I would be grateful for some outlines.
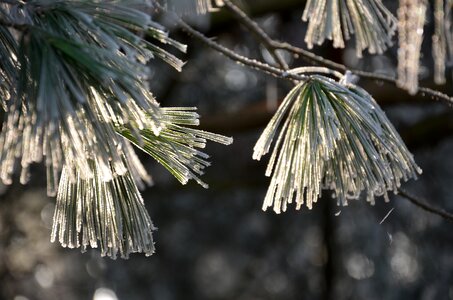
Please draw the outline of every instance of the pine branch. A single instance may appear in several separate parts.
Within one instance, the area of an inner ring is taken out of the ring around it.
[[[224,55],[230,59],[238,63],[245,65],[254,69],[259,70],[278,78],[285,78],[289,80],[303,80],[308,77],[301,75],[290,74],[285,70],[275,67],[263,62],[237,54],[237,53],[232,50],[227,48],[211,39],[207,37],[200,32],[195,29],[178,17],[175,16],[176,21],[179,26],[190,35],[202,42],[209,47]]]
[[[399,87],[396,77],[368,72],[349,68],[344,65],[325,58],[307,50],[290,44],[286,42],[277,41],[273,39],[254,21],[243,11],[237,6],[226,0],[225,5],[229,10],[235,14],[238,19],[266,45],[271,49],[277,49],[284,50],[302,57],[305,61],[318,65],[327,67],[339,71],[344,72],[349,71],[353,74],[366,79],[387,83]],[[300,80],[299,76],[289,76],[284,70],[273,67],[271,69],[267,64],[238,55],[233,51],[228,49],[204,35],[183,21],[178,18],[177,22],[179,26],[188,33],[209,47],[223,54],[229,58],[235,61],[250,67],[254,69],[263,71],[276,77],[291,80]],[[449,105],[453,105],[453,98],[439,91],[426,87],[419,87],[418,94],[425,96],[429,96],[435,99],[440,99]]]
[[[230,0],[225,0],[225,5],[250,31],[260,38],[261,41],[271,49],[276,50],[278,49],[287,51],[300,56],[308,62],[334,69],[338,71],[345,72],[349,70],[352,73],[362,78],[384,82],[399,87],[397,78],[395,77],[363,71],[362,70],[350,69],[344,65],[330,60],[299,47],[297,47],[286,42],[281,42],[273,39],[254,21],[242,10],[237,6],[233,4]],[[450,106],[453,105],[453,98],[439,91],[426,87],[419,87],[418,94],[425,96],[430,96],[443,101]],[[203,36],[194,36],[200,39]]]
[[[231,11],[234,15],[249,31],[253,33],[269,52],[272,56],[277,64],[283,69],[286,70],[289,68],[287,64],[282,56],[278,51],[279,49],[274,45],[273,41],[261,27],[255,22],[249,18],[244,11],[243,11],[229,0],[223,0],[225,7]]]
[[[111,1],[58,1],[36,0],[20,3],[24,12],[18,20],[13,19],[15,7],[0,6],[0,38],[0,76],[6,78],[0,81],[0,104],[5,112],[0,137],[0,179],[6,184],[10,184],[17,168],[21,169],[20,180],[24,185],[29,179],[29,168],[31,164],[44,161],[47,172],[47,192],[52,197],[58,190],[52,237],[66,247],[100,247],[102,255],[127,257],[131,252],[143,252],[149,256],[155,251],[151,233],[153,227],[138,189],[152,182],[150,177],[124,136],[151,155],[183,183],[192,178],[207,188],[199,177],[209,164],[208,155],[194,148],[204,148],[207,140],[228,144],[232,143],[232,139],[185,126],[198,125],[198,115],[189,108],[162,109],[148,89],[149,72],[148,61],[157,56],[176,69],[181,70],[183,62],[152,41],[168,44],[183,52],[186,46],[169,38],[162,26],[152,20],[149,14],[152,2],[145,0]],[[26,31],[13,34],[14,21],[26,22]]]
[[[437,208],[430,205],[424,200],[421,199],[409,193],[405,190],[399,187],[398,191],[398,195],[399,195],[411,202],[411,203],[428,212],[439,216],[449,221],[453,221],[453,214],[446,211],[442,209]]]
[[[244,24],[248,24],[246,27],[253,32],[274,49],[283,49],[302,56],[306,59],[317,64],[335,69],[341,71],[347,71],[346,66],[334,62],[300,48],[291,45],[287,43],[278,42],[272,39],[252,20],[236,6],[232,5],[228,0],[226,0],[226,5],[230,10],[234,12],[242,19]],[[183,21],[178,19],[178,23],[184,30],[210,47],[231,59],[249,66],[255,69],[262,70],[275,76],[282,78],[297,79],[287,73],[263,63],[238,55],[229,49],[213,41],[194,29]],[[397,79],[393,77],[366,72],[358,70],[350,70],[353,74],[364,78],[386,82],[397,86]],[[453,99],[447,95],[429,88],[421,87],[417,91],[423,95],[429,95],[442,100],[450,105],[453,103]],[[436,210],[431,207],[431,211]],[[420,207],[420,202],[417,203]]]

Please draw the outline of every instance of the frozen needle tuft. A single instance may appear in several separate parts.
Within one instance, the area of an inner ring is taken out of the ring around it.
[[[199,178],[204,173],[204,169],[211,164],[208,160],[209,156],[200,150],[205,148],[208,141],[213,141],[221,144],[228,145],[234,142],[232,138],[196,129],[191,127],[199,125],[199,116],[195,108],[185,107],[174,107],[170,108],[162,108],[162,120],[161,118],[162,129],[158,135],[148,129],[138,130],[139,139],[134,135],[130,129],[120,126],[117,129],[118,133],[158,161],[179,181],[184,185],[190,180],[194,180],[205,188],[209,186]]]
[[[51,237],[52,242],[58,240],[63,247],[76,248],[81,247],[83,252],[88,248],[99,248],[102,256],[108,256],[114,259],[119,255],[123,258],[128,258],[130,253],[141,252],[148,256],[153,254],[155,249],[152,234],[154,228],[134,180],[130,173],[115,176],[112,180],[106,181],[102,178],[98,163],[91,162],[91,166],[94,176],[86,179],[82,178],[78,172],[75,182],[68,175],[71,170],[64,168],[62,174],[59,187]]]
[[[309,209],[320,198],[322,189],[332,190],[334,198],[338,199],[338,203],[346,206],[348,199],[358,199],[362,191],[366,193],[367,201],[374,203],[374,196],[387,196],[388,191],[396,192],[401,180],[416,178],[421,171],[398,134],[376,102],[367,92],[359,87],[344,81],[340,83],[324,76],[314,75],[299,84],[289,93],[255,145],[253,158],[258,160],[269,151],[275,139],[274,148],[265,174],[272,177],[263,205],[264,210],[271,206],[278,213],[287,209],[287,205],[295,199],[298,210],[305,203]]]
[[[345,40],[349,40],[355,34],[356,50],[358,57],[362,57],[362,53],[366,48],[372,54],[382,54],[388,47],[392,45],[392,38],[396,29],[396,19],[380,0],[338,0],[334,1],[326,0],[308,0],[302,17],[303,21],[309,22],[305,40],[309,48],[323,44],[326,39],[333,41],[333,46],[337,48],[345,48]]]

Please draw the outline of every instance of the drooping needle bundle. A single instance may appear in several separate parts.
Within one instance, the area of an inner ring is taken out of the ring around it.
[[[287,96],[255,145],[253,158],[259,160],[274,145],[265,176],[271,176],[271,181],[263,205],[264,210],[271,206],[278,213],[286,210],[288,205],[294,200],[299,210],[304,203],[309,209],[320,197],[323,189],[333,190],[333,198],[338,199],[338,203],[345,205],[349,199],[357,199],[363,192],[369,202],[373,203],[376,196],[387,196],[388,191],[397,191],[401,181],[416,177],[421,171],[395,129],[372,97],[364,90],[350,83],[338,82],[324,76],[314,75],[298,84]]]

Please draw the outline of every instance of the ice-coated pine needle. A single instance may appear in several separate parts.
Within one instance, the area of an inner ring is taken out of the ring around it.
[[[337,48],[345,48],[345,41],[350,39],[352,35],[355,35],[356,50],[358,58],[362,56],[362,52],[366,49],[372,54],[382,54],[388,47],[392,45],[392,37],[395,33],[397,21],[391,13],[380,0],[308,0],[302,17],[303,21],[309,21],[305,41],[310,49],[315,45],[322,45],[326,39],[333,41],[333,46]]]
[[[421,48],[423,40],[423,35],[426,15],[427,1],[423,0],[399,0],[398,19],[399,46],[398,53],[398,78],[397,82],[398,86],[405,89],[411,94],[416,94],[418,90],[418,82]]]
[[[363,88],[344,82],[338,82],[323,76],[315,75],[297,85],[287,96],[255,145],[253,158],[259,160],[273,148],[266,174],[271,180],[263,205],[264,210],[271,206],[277,214],[286,209],[294,200],[299,210],[304,203],[309,209],[320,198],[322,189],[332,190],[339,204],[347,205],[348,199],[357,199],[363,192],[369,202],[373,203],[376,196],[387,196],[388,191],[397,191],[401,181],[416,177],[421,171],[393,126],[373,98]]]
[[[133,135],[131,129],[120,126],[117,129],[122,136],[150,155],[166,168],[173,176],[183,184],[186,184],[191,178],[204,187],[209,187],[199,178],[203,174],[206,167],[211,164],[206,160],[210,157],[205,153],[199,150],[205,148],[207,141],[212,141],[223,144],[228,145],[232,143],[233,139],[225,136],[196,129],[189,126],[199,126],[199,116],[196,112],[196,108],[178,107],[171,108],[162,108],[162,129],[158,135],[148,129],[139,130],[140,139]]]
[[[94,176],[84,180],[76,170],[76,181],[69,178],[68,174],[69,170],[65,166],[63,170],[58,191],[51,236],[51,242],[59,241],[63,247],[74,248],[81,247],[83,252],[88,248],[99,248],[101,255],[115,259],[118,255],[123,258],[128,258],[130,253],[143,253],[147,256],[152,255],[155,250],[152,235],[154,228],[141,196],[132,176],[128,172],[122,175],[116,175],[111,181],[105,181],[102,177],[99,167],[95,162],[91,162],[91,166]]]

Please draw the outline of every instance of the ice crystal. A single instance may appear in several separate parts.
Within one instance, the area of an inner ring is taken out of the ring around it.
[[[83,252],[89,247],[94,248],[99,248],[102,256],[108,256],[114,259],[119,255],[123,258],[128,258],[130,253],[142,252],[148,256],[153,254],[155,249],[152,236],[152,232],[154,228],[136,184],[131,174],[127,172],[122,175],[116,175],[109,181],[104,180],[100,166],[95,162],[89,162],[94,176],[87,179],[82,178],[77,170],[69,170],[66,166],[63,170],[58,192],[51,237],[52,242],[59,241],[63,247],[76,248],[81,247]],[[72,180],[68,174],[76,172],[76,180]],[[116,173],[112,166],[112,173]]]
[[[276,140],[265,175],[272,177],[263,205],[264,210],[272,206],[275,212],[285,211],[294,198],[299,210],[304,203],[309,209],[320,198],[322,189],[333,190],[333,196],[341,204],[346,205],[349,199],[358,199],[363,190],[368,201],[373,203],[375,196],[387,196],[388,191],[396,192],[401,180],[416,178],[420,170],[398,134],[374,99],[363,89],[346,81],[338,82],[320,75],[314,75],[298,84],[287,96],[255,145],[253,158],[258,160],[270,150],[274,140]]]
[[[358,57],[362,57],[362,52],[366,49],[372,54],[382,54],[388,47],[392,45],[392,38],[396,29],[396,19],[386,7],[382,4],[381,0],[338,0],[334,1],[326,0],[308,0],[302,17],[303,21],[309,21],[305,41],[310,49],[315,45],[321,45],[327,39],[333,41],[333,46],[337,48],[345,48],[345,40],[349,40],[353,34],[355,36],[356,50]]]
[[[398,11],[398,26],[399,38],[398,61],[398,86],[405,89],[411,94],[417,93],[418,89],[418,80],[421,48],[423,40],[423,32],[426,16],[427,2],[424,0],[400,0],[400,5]]]

